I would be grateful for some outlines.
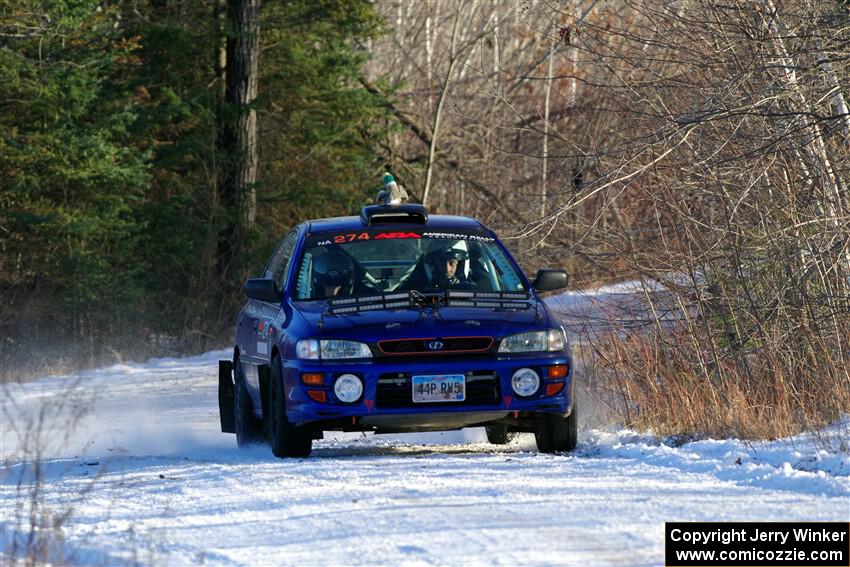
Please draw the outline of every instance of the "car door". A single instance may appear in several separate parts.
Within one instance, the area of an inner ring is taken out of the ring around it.
[[[280,302],[273,303],[256,300],[256,314],[253,323],[254,336],[253,353],[252,359],[257,364],[266,364],[270,361],[272,343],[276,339],[272,326],[279,330],[285,325],[285,313]],[[274,280],[278,290],[282,292],[285,286],[285,279],[298,239],[298,230],[293,230],[284,237],[270,260],[262,277]]]
[[[270,302],[249,298],[240,315],[238,332],[243,338],[241,345],[242,356],[241,360],[247,386],[255,407],[260,407],[259,366],[269,363],[272,343],[277,337],[271,328],[273,325],[279,329],[285,319],[280,301]],[[288,266],[298,239],[298,230],[293,230],[282,239],[271,258],[262,277],[274,279],[278,289],[282,291]]]

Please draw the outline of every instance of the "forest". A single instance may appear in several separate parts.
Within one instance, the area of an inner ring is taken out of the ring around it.
[[[474,216],[504,236],[529,274],[541,266],[566,269],[574,290],[631,280],[665,287],[688,315],[676,328],[617,334],[593,346],[593,367],[604,387],[622,400],[623,420],[664,432],[776,437],[827,423],[850,410],[850,9],[845,0],[376,0],[0,0],[0,382],[151,356],[172,356],[223,347],[230,342],[245,279],[258,273],[284,231],[304,219],[354,214],[373,199],[386,167],[431,212]]]

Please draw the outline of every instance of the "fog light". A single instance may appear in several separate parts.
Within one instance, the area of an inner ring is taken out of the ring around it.
[[[337,399],[344,403],[352,403],[357,401],[361,396],[363,392],[363,384],[360,378],[352,374],[343,374],[337,378],[334,384],[334,393]]]
[[[560,392],[564,387],[564,383],[558,382],[560,383],[547,384],[546,395],[548,396],[552,396]]]
[[[568,366],[564,365],[558,365],[549,367],[548,372],[548,379],[554,379],[565,378],[568,372]]]
[[[306,385],[315,386],[319,386],[323,385],[324,381],[324,375],[320,373],[305,373],[301,375],[302,384],[303,383]]]
[[[315,401],[321,403],[326,403],[326,394],[324,391],[316,390],[308,390],[307,393],[310,398]]]
[[[540,377],[535,371],[529,368],[522,368],[514,372],[512,379],[512,389],[519,397],[529,397],[538,391],[540,384]]]

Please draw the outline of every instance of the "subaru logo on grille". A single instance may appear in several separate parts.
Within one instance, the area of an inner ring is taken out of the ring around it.
[[[428,343],[427,345],[430,350],[441,350],[444,348],[444,344],[442,341],[436,340]]]

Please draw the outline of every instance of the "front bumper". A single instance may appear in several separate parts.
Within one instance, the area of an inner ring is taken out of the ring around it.
[[[530,413],[550,413],[567,415],[572,411],[573,388],[572,360],[566,352],[526,355],[463,357],[421,357],[398,360],[376,359],[360,362],[326,362],[303,360],[286,360],[283,365],[284,388],[287,394],[287,415],[295,425],[323,422],[325,429],[396,431],[448,430],[500,420],[508,416],[526,416]],[[423,374],[465,374],[467,384],[467,399],[462,402],[413,403],[410,377]],[[364,392],[360,400],[351,405],[335,400],[332,382],[339,376],[346,373],[355,374],[363,380]],[[541,386],[536,395],[522,399],[511,390],[511,379],[515,371],[525,367],[534,369],[541,378]],[[324,378],[322,386],[304,386],[300,376],[306,373],[322,373]],[[566,377],[549,378],[549,367],[566,365]],[[323,391],[325,402],[319,402],[309,396]],[[546,395],[549,384],[556,392]]]

